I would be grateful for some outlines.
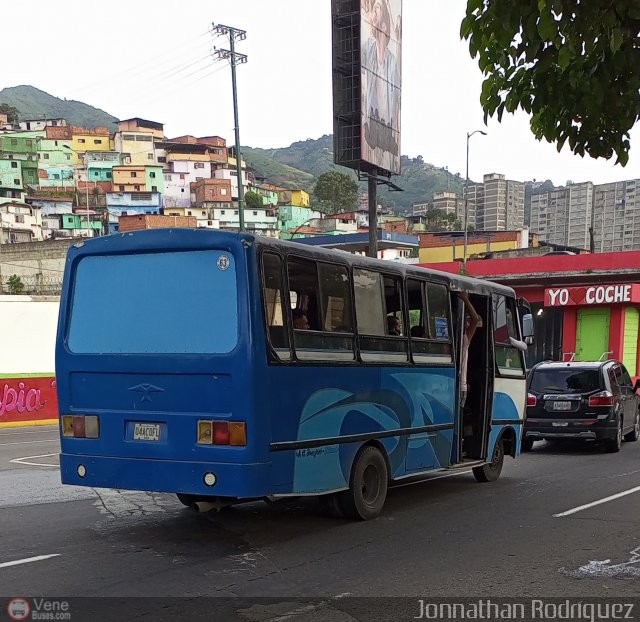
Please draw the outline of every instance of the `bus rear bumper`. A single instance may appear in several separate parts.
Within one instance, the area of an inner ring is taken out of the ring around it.
[[[239,464],[191,462],[150,459],[85,456],[60,453],[61,480],[63,484],[103,488],[133,490],[235,498],[259,498],[270,495],[270,465],[266,463]]]

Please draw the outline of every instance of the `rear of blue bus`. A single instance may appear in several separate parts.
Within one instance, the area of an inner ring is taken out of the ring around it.
[[[61,472],[63,484],[175,493],[202,498],[240,499],[262,497],[268,492],[268,444],[259,441],[268,438],[268,422],[250,417],[255,411],[252,384],[249,278],[253,256],[248,238],[215,231],[166,229],[116,235],[76,244],[68,251],[56,347],[56,366],[61,438]]]

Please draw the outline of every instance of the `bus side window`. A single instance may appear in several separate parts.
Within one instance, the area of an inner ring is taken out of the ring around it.
[[[387,276],[370,270],[354,269],[354,284],[356,311],[362,361],[381,362],[406,362],[408,358],[408,346],[403,321],[404,316],[402,283],[399,278]],[[396,327],[400,335],[389,334],[392,327]],[[393,323],[387,319],[391,316],[399,319]]]
[[[284,320],[282,259],[277,254],[265,252],[263,256],[263,295],[265,307],[265,315],[269,341],[279,359],[288,361],[291,357],[289,339]]]
[[[296,300],[296,306],[291,312],[296,357],[301,360],[326,360],[353,361],[355,356],[350,293],[351,287],[347,268],[344,266],[293,257],[289,257],[288,266],[290,298]],[[293,320],[294,314],[296,318],[295,324]]]
[[[443,285],[408,279],[407,284],[407,292],[409,305],[410,333],[412,342],[413,360],[418,363],[451,363],[452,355],[447,288]]]
[[[518,349],[513,347],[510,342],[510,337],[517,340],[519,339],[516,319],[515,300],[501,295],[495,295],[493,301],[495,358],[499,374],[507,376],[523,376],[524,370],[523,355]]]

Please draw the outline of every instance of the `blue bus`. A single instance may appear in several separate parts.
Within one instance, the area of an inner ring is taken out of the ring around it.
[[[76,243],[68,251],[60,309],[56,353],[56,372],[60,418],[62,480],[65,484],[173,493],[185,504],[209,510],[245,501],[317,494],[338,515],[365,520],[380,514],[390,483],[441,469],[472,468],[478,481],[493,481],[500,475],[505,455],[516,456],[520,449],[526,398],[525,342],[520,318],[527,310],[508,287],[421,268],[247,234],[201,229],[161,229],[119,234]],[[460,399],[460,365],[465,313],[459,294],[464,291],[483,322],[468,347],[467,398],[463,408]]]

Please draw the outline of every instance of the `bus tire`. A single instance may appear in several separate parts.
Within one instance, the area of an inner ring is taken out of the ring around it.
[[[376,447],[370,445],[364,447],[357,456],[351,472],[349,489],[338,494],[337,500],[343,517],[357,520],[369,520],[378,516],[381,512],[386,499],[389,475],[386,461],[381,451]]]
[[[505,454],[503,441],[501,438],[496,444],[491,462],[474,468],[472,469],[475,477],[478,482],[492,482],[497,480],[501,473],[503,467]]]
[[[177,498],[181,504],[187,507],[192,507],[197,499],[198,498],[194,495],[180,493],[177,493]]]

